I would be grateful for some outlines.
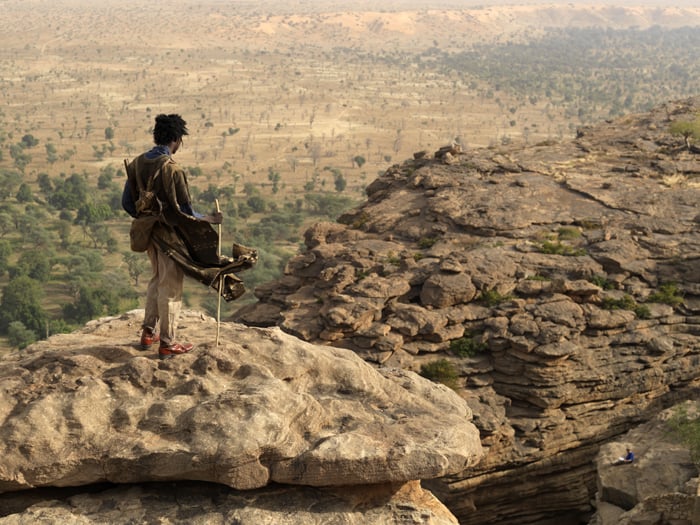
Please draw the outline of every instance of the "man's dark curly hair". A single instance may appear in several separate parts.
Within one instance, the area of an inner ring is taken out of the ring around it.
[[[178,140],[183,136],[188,134],[186,123],[179,114],[160,114],[156,116],[153,134],[154,141],[156,145],[167,145]]]

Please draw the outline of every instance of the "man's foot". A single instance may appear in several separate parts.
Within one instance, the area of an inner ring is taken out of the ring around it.
[[[147,329],[143,329],[141,337],[139,347],[140,349],[145,351],[150,349],[154,343],[161,341],[158,335],[154,333]]]
[[[181,354],[187,353],[193,349],[193,344],[189,343],[180,344],[176,343],[167,344],[161,343],[159,350],[159,359],[168,359]]]

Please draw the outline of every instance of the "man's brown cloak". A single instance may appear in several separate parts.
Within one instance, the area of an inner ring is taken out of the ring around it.
[[[159,219],[153,223],[150,238],[153,243],[179,266],[186,275],[216,290],[221,290],[221,296],[228,302],[241,296],[245,291],[242,281],[234,274],[252,267],[257,261],[257,251],[235,244],[234,243],[232,257],[218,256],[218,234],[210,223],[182,212],[178,203],[192,203],[185,173],[169,156],[164,155],[155,159],[148,159],[142,154],[127,166],[127,174],[132,197],[139,194],[139,185],[135,178],[140,173],[144,178],[142,187],[146,187],[149,179],[158,173],[152,184],[152,188],[158,199],[153,208],[141,214],[135,220],[134,226],[138,229],[140,216],[159,215]],[[145,220],[144,227],[150,227]]]

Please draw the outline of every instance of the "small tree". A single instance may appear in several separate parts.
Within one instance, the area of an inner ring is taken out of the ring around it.
[[[0,303],[0,332],[7,333],[11,322],[20,321],[29,329],[37,333],[43,333],[46,325],[47,316],[41,305],[41,300],[43,296],[43,291],[37,281],[25,275],[21,275],[10,281],[4,289]]]
[[[681,120],[671,123],[669,129],[672,135],[679,135],[683,137],[687,149],[691,149],[691,139],[700,140],[700,119],[697,118],[693,121],[681,121]]]
[[[34,137],[33,135],[29,134],[25,134],[22,138],[20,143],[22,147],[27,148],[32,148],[38,145],[39,144],[39,140]]]
[[[13,347],[17,347],[21,350],[33,343],[37,340],[37,335],[34,331],[27,329],[21,321],[12,321],[9,326],[7,335],[9,342]]]
[[[77,210],[85,203],[90,192],[85,177],[75,173],[65,179],[55,179],[52,181],[54,185],[54,190],[48,197],[48,202],[54,207],[60,210],[66,209]]]
[[[47,158],[47,161],[49,164],[53,164],[58,161],[59,157],[55,145],[52,143],[46,143],[45,146]]]
[[[148,260],[140,254],[129,252],[124,252],[122,256],[127,265],[127,268],[130,278],[134,280],[134,286],[138,287],[140,276],[149,270]]]
[[[0,243],[0,276],[4,275],[8,269],[9,263],[9,258],[12,253],[11,243],[3,239]]]
[[[84,285],[79,288],[76,300],[71,304],[64,305],[63,310],[63,315],[67,320],[82,323],[101,316],[116,314],[119,310],[119,295],[112,287],[93,287],[88,285]]]
[[[37,177],[37,182],[39,186],[40,191],[47,195],[53,191],[53,186],[50,178],[47,173],[40,173]]]
[[[339,172],[335,173],[334,174],[334,185],[337,192],[341,192],[344,191],[347,185],[347,182],[344,176]]]
[[[16,198],[19,202],[25,203],[33,201],[33,197],[31,189],[29,185],[25,183],[22,183],[19,188]]]
[[[45,250],[36,249],[22,252],[17,262],[17,266],[12,271],[18,275],[26,275],[39,282],[44,283],[48,281],[51,273],[52,263],[50,255],[45,252]]]
[[[272,167],[268,167],[268,179],[272,184],[272,193],[277,194],[279,190],[279,183],[281,178],[279,172],[275,171]]]
[[[667,424],[670,428],[673,434],[685,445],[689,448],[691,456],[696,466],[700,466],[700,417],[696,414],[691,417],[688,413],[687,407],[682,405],[676,408]]]
[[[254,184],[254,183],[250,182],[246,182],[244,185],[244,192],[248,197],[253,196],[259,194],[259,191]]]
[[[252,210],[253,212],[258,213],[264,213],[267,207],[267,203],[264,198],[258,195],[254,195],[247,200],[248,205]]]
[[[20,144],[15,144],[10,147],[10,155],[12,158],[16,167],[22,172],[24,172],[25,167],[31,162],[32,158],[31,154],[26,153],[24,147]]]

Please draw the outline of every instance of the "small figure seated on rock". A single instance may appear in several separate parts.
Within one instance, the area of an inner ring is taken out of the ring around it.
[[[632,450],[628,447],[626,450],[626,455],[618,458],[613,463],[613,465],[615,465],[630,464],[634,462],[635,456]]]

